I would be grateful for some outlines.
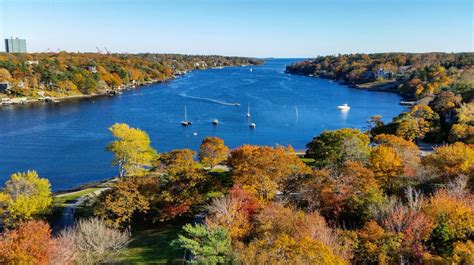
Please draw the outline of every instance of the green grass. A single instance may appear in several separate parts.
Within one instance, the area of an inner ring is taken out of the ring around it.
[[[170,246],[171,241],[177,238],[179,233],[181,233],[182,226],[188,222],[181,220],[179,221],[174,221],[173,223],[155,224],[155,227],[143,228],[137,231],[133,232],[132,239],[127,249],[123,250],[120,254],[117,261],[120,263],[129,264],[147,264],[151,263],[156,264],[182,264],[183,260],[184,250],[176,249]]]
[[[88,194],[96,191],[100,189],[100,188],[96,187],[98,188],[89,188],[82,190],[76,192],[68,193],[64,195],[55,196],[53,199],[53,206],[56,207],[63,207],[67,205],[68,204],[72,203],[79,198]]]

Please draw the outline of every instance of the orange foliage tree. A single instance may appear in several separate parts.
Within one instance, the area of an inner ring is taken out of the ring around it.
[[[16,230],[8,230],[1,235],[0,240],[0,258],[5,262],[9,264],[49,264],[53,262],[59,262],[56,264],[69,264],[74,260],[76,253],[74,244],[58,239],[53,239],[51,236],[51,230],[48,224],[41,221],[29,221],[22,224]]]
[[[203,141],[200,147],[199,159],[201,163],[205,166],[212,168],[222,162],[226,160],[229,154],[229,148],[224,145],[224,141],[217,137],[206,137]]]
[[[291,147],[286,148],[281,146],[274,148],[266,146],[257,146],[245,145],[232,151],[228,163],[231,168],[232,177],[235,183],[264,201],[272,199],[275,195],[278,189],[282,190],[289,178],[298,175],[304,175],[310,173],[310,169],[298,158]]]
[[[319,210],[327,218],[337,221],[346,221],[357,222],[365,220],[370,216],[370,208],[384,202],[385,198],[379,184],[376,180],[373,172],[361,163],[357,162],[348,161],[343,164],[338,173],[329,171],[327,169],[315,171],[312,176],[301,182],[299,191],[301,195],[302,204],[305,208],[313,210]]]
[[[250,231],[252,227],[251,218],[256,212],[260,205],[257,199],[248,192],[236,186],[235,186],[229,190],[226,197],[218,198],[214,199],[212,203],[207,207],[208,213],[206,216],[206,223],[207,227],[214,229],[218,227],[223,227],[229,231],[232,240],[242,240]]]

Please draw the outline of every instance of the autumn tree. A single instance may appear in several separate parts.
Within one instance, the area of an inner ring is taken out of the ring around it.
[[[445,181],[452,180],[460,174],[465,174],[471,177],[471,180],[474,176],[474,149],[471,145],[467,145],[460,142],[456,142],[456,143],[449,145],[439,147],[435,148],[434,152],[430,154],[423,159],[423,164],[435,168],[439,174],[443,176]]]
[[[25,173],[16,173],[11,176],[0,193],[0,212],[3,216],[2,224],[6,226],[18,226],[21,222],[31,220],[38,215],[44,213],[52,203],[51,190],[49,180],[42,178],[41,179],[35,171],[29,171]]]
[[[343,250],[338,242],[334,232],[327,225],[323,218],[318,213],[312,213],[306,214],[303,212],[284,207],[280,204],[273,203],[264,208],[255,218],[255,237],[251,240],[249,244],[237,246],[237,256],[240,261],[244,263],[273,263],[296,264],[304,263],[317,264],[346,264],[346,261],[339,255],[343,255]]]
[[[211,168],[212,169],[217,165],[222,162],[226,160],[229,154],[229,148],[224,145],[224,141],[217,137],[206,137],[203,141],[200,147],[199,159],[202,164]]]
[[[232,177],[235,183],[256,196],[262,200],[268,200],[274,197],[278,189],[282,190],[289,178],[298,175],[303,175],[308,174],[310,170],[296,155],[291,147],[286,148],[281,146],[274,148],[266,146],[258,146],[244,145],[232,151],[228,163],[231,169]]]
[[[397,233],[386,231],[378,224],[373,220],[366,223],[364,227],[357,231],[357,238],[354,249],[354,257],[352,261],[356,264],[392,264],[398,262],[398,254],[402,239]]]
[[[171,243],[172,246],[188,250],[195,258],[194,262],[201,264],[226,264],[230,262],[232,253],[230,236],[227,230],[221,227],[209,228],[201,224],[194,225],[188,224],[183,227],[185,234],[180,234],[178,238]]]
[[[375,143],[392,147],[400,157],[402,161],[404,167],[403,174],[406,176],[414,176],[421,162],[420,155],[420,151],[416,144],[410,141],[408,141],[400,137],[394,135],[384,134],[380,134],[375,137],[374,140]]]
[[[228,231],[232,240],[241,240],[248,235],[252,227],[251,218],[257,211],[260,206],[258,200],[245,190],[242,189],[237,186],[230,189],[225,197],[215,198],[207,208],[207,212],[205,223],[207,227],[211,228],[223,227]]]
[[[333,165],[337,167],[348,160],[362,162],[366,162],[370,153],[369,142],[369,137],[361,132],[360,130],[354,129],[344,128],[333,131],[325,131],[318,136],[314,138],[311,142],[307,144],[307,149],[306,156],[310,157],[315,159],[318,166],[324,166]]]
[[[10,264],[67,264],[72,263],[76,256],[76,250],[75,246],[60,238],[58,239],[52,238],[50,226],[46,223],[42,221],[28,221],[19,225],[16,229],[10,230],[6,230],[0,237],[0,256],[3,262]]]
[[[330,171],[326,169],[316,171],[308,178],[300,184],[299,192],[301,195],[301,206],[310,210],[318,210],[328,219],[337,221],[341,223],[347,222],[358,223],[365,221],[371,216],[370,209],[384,202],[385,198],[375,177],[374,173],[359,162],[346,161],[338,172]]]
[[[386,145],[379,145],[372,149],[370,160],[370,167],[374,173],[376,178],[382,185],[386,190],[390,191],[394,191],[394,189],[400,185],[402,175],[404,166],[401,158],[398,154],[394,148]]]
[[[157,153],[150,145],[151,142],[147,133],[139,129],[129,127],[127,124],[120,124],[118,123],[109,128],[109,129],[116,140],[112,142],[108,145],[108,150],[114,154],[113,165],[117,165],[119,169],[119,177],[141,175],[148,169],[152,167],[152,161],[157,157]]]
[[[113,183],[113,187],[101,193],[97,199],[94,208],[94,214],[104,220],[108,226],[117,228],[120,227],[124,227],[130,224],[135,214],[140,213],[145,213],[149,208],[149,203],[147,199],[140,191],[140,185],[144,183],[144,178],[140,177],[138,178],[134,178],[120,179]]]
[[[429,217],[434,226],[429,238],[428,245],[434,253],[442,256],[451,255],[453,251],[453,243],[459,241],[466,241],[474,232],[474,199],[471,195],[458,197],[457,195],[450,194],[445,190],[440,190],[433,196],[428,199],[426,204],[422,208],[423,212]]]
[[[196,153],[188,149],[176,150],[161,155],[157,169],[161,175],[161,179],[158,185],[159,193],[157,197],[152,201],[150,206],[152,210],[157,212],[157,218],[161,221],[172,219],[190,211],[194,205],[198,205],[204,202],[206,198],[206,188],[209,178],[203,170],[199,168],[197,163],[194,159]]]

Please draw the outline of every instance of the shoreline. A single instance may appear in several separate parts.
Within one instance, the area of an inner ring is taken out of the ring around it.
[[[39,98],[17,97],[17,99],[20,99],[19,102],[5,104],[0,101],[0,111],[6,107],[12,107],[14,108],[22,106],[48,105],[52,105],[61,103],[63,104],[70,100],[81,100],[101,97],[108,96],[115,96],[121,94],[125,91],[136,89],[143,87],[147,87],[152,85],[170,82],[180,77],[184,76],[193,71],[200,70],[221,69],[229,67],[246,67],[251,65],[241,64],[236,65],[220,66],[199,69],[193,69],[182,71],[178,71],[174,73],[172,77],[160,80],[155,79],[141,83],[131,84],[127,84],[120,88],[104,91],[100,93],[90,94],[84,94],[70,95],[58,97],[48,97]],[[257,66],[257,64],[251,66]]]

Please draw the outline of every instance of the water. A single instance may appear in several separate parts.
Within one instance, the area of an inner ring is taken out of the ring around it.
[[[386,122],[405,109],[398,105],[400,98],[395,93],[370,92],[349,88],[328,80],[284,74],[285,66],[295,60],[277,59],[260,66],[237,67],[196,71],[171,82],[128,91],[115,97],[105,97],[48,105],[0,108],[0,183],[4,182],[11,173],[30,169],[38,171],[41,176],[49,178],[54,190],[68,189],[89,182],[104,179],[116,175],[116,169],[111,166],[112,156],[105,150],[108,142],[112,140],[107,128],[117,122],[123,122],[148,132],[155,148],[160,152],[183,148],[197,149],[205,136],[217,136],[223,138],[228,146],[236,147],[246,143],[263,145],[290,144],[296,149],[302,149],[314,136],[326,129],[335,129],[345,127],[364,128],[370,116],[378,114],[383,116]],[[184,105],[194,125],[184,129],[179,122],[184,119]],[[347,113],[340,112],[336,106],[347,102],[351,108]],[[250,104],[251,117],[250,121],[246,118],[247,104]],[[211,124],[216,117],[220,122],[217,128]],[[249,129],[249,122],[257,123],[256,129]],[[240,108],[231,104],[240,102]]]

